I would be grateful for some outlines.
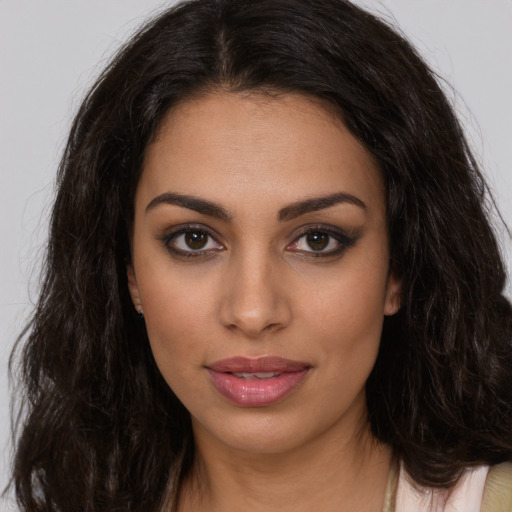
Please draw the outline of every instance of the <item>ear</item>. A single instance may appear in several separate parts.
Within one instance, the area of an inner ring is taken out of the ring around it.
[[[402,283],[401,279],[397,278],[394,272],[391,272],[388,278],[384,311],[384,313],[387,317],[393,315],[399,311],[401,304],[401,299]]]
[[[135,308],[137,312],[141,314],[143,313],[141,300],[133,266],[132,264],[127,264],[127,271],[128,285],[131,298]]]

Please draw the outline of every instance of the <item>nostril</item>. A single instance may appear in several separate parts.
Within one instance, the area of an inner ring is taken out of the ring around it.
[[[284,304],[280,306],[275,304],[271,307],[261,308],[243,309],[240,305],[230,307],[229,304],[225,304],[221,313],[221,323],[232,331],[238,331],[244,335],[252,338],[272,333],[285,327],[289,322],[290,315],[287,308]]]
[[[268,257],[264,256],[253,250],[247,250],[233,261],[223,282],[223,294],[220,299],[220,320],[223,325],[233,331],[237,331],[245,336],[253,338],[271,333],[288,325],[291,317],[291,313],[288,294],[280,285],[281,281],[275,278],[276,268],[271,266]]]

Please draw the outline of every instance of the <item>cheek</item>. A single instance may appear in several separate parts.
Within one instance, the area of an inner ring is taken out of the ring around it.
[[[354,271],[341,273],[329,281],[325,280],[322,288],[309,287],[309,293],[303,295],[304,301],[297,301],[297,307],[301,307],[302,329],[309,333],[308,339],[314,343],[319,355],[319,362],[325,364],[329,369],[330,378],[340,383],[346,391],[351,390],[347,396],[362,388],[374,364],[379,348],[383,322],[386,291],[386,279],[387,269],[374,265],[368,265],[363,268],[353,267]]]
[[[318,331],[323,333],[327,336],[345,340],[349,344],[368,338],[379,341],[386,300],[386,271],[376,266],[369,265],[349,272],[342,272],[328,280],[323,280],[322,287],[310,285],[307,293],[302,294],[303,299],[297,302],[297,307],[302,310],[301,316]]]
[[[186,279],[171,272],[167,272],[145,277],[142,281],[141,295],[144,306],[146,326],[150,343],[155,360],[163,376],[171,387],[175,389],[175,381],[204,363],[205,356],[208,352],[208,346],[212,344],[213,340],[207,338],[208,330],[213,315],[212,300],[213,291],[210,286],[208,280]]]

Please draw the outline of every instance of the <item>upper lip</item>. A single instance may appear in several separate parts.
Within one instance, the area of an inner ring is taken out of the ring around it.
[[[255,358],[250,358],[238,356],[217,361],[211,364],[207,365],[208,368],[215,371],[225,373],[242,372],[246,373],[269,372],[290,372],[308,369],[311,365],[303,362],[291,360],[275,356],[266,356]]]

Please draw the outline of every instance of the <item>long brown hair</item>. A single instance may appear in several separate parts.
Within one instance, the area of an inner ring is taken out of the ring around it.
[[[38,305],[13,354],[12,367],[19,360],[24,385],[13,478],[20,507],[25,512],[159,511],[169,493],[174,497],[195,456],[189,414],[163,380],[154,363],[143,322],[137,318],[128,293],[126,278],[134,196],[146,147],[168,110],[193,93],[221,87],[234,92],[262,89],[278,93],[298,91],[326,100],[336,109],[345,124],[378,161],[386,186],[392,269],[403,279],[401,312],[385,320],[379,356],[367,384],[369,417],[374,435],[390,445],[419,484],[449,487],[466,466],[497,463],[512,457],[512,307],[502,294],[506,276],[488,216],[487,189],[459,125],[433,74],[406,40],[384,23],[345,0],[191,0],[170,9],[141,29],[114,59],[85,98],[74,122],[58,173],[58,192],[52,215],[46,263]]]

